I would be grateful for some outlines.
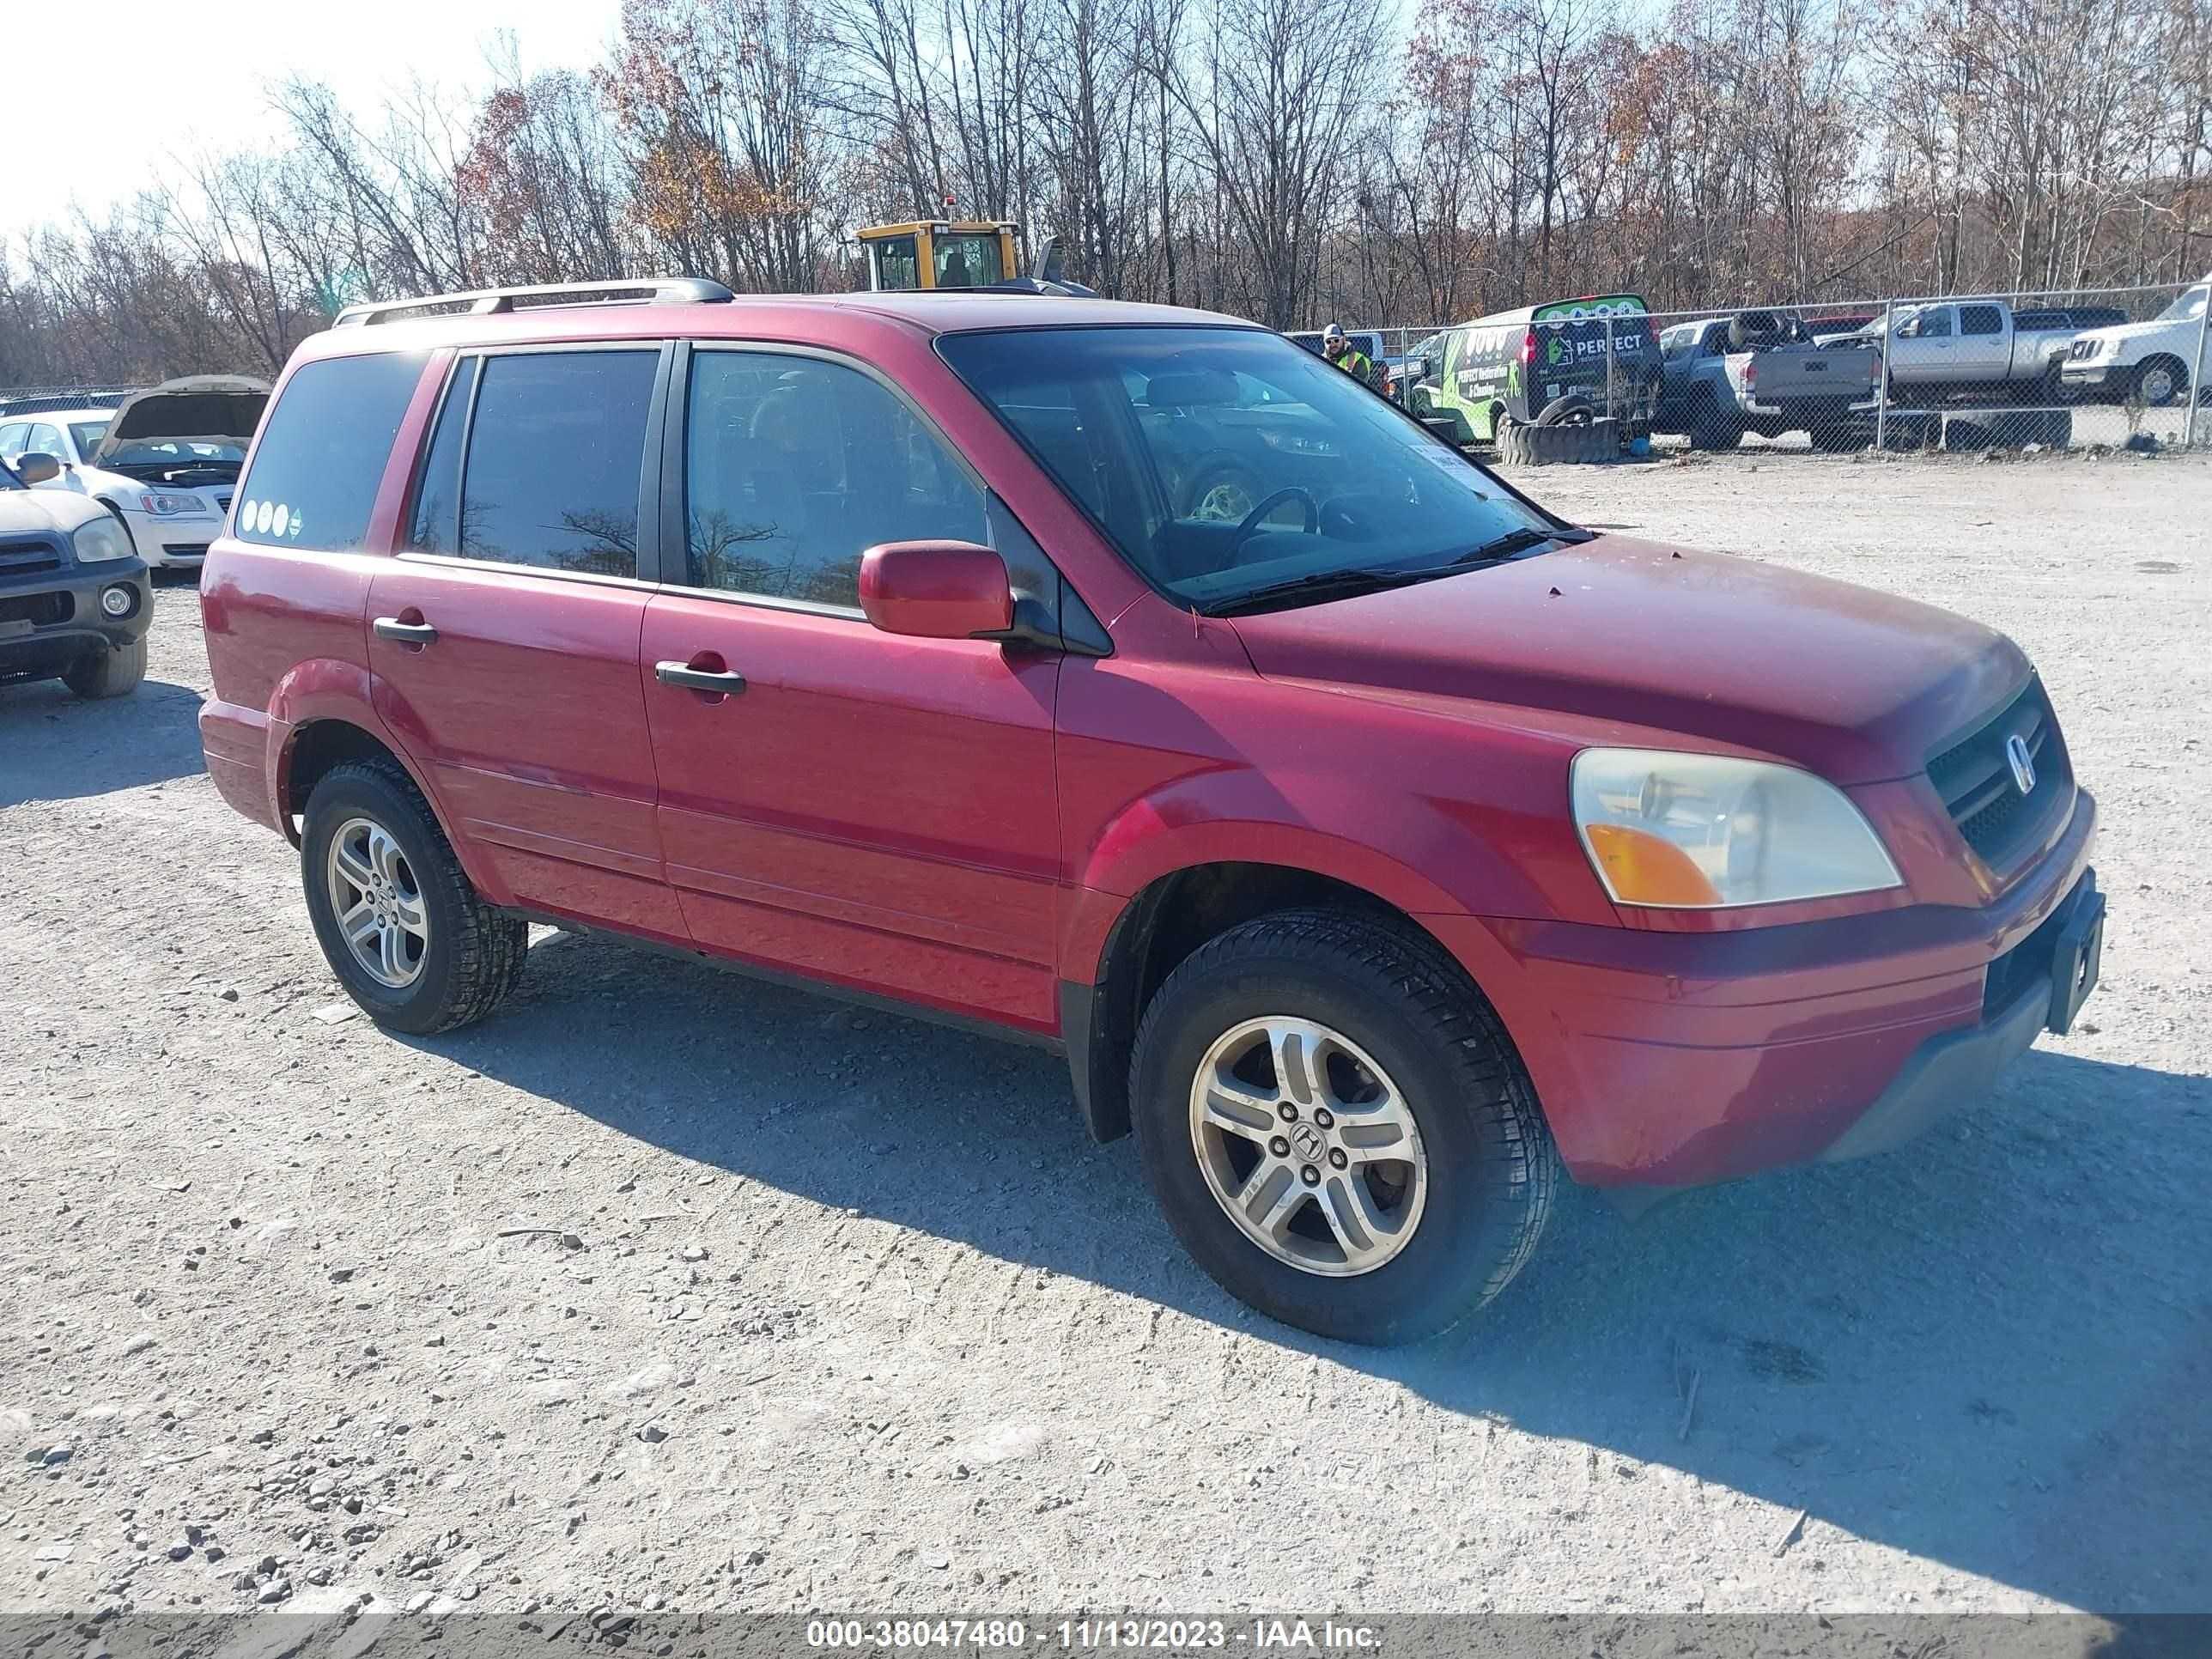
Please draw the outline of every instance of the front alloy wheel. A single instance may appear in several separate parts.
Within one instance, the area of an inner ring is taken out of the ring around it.
[[[1376,1061],[1343,1034],[1311,1020],[1278,1015],[1239,1022],[1216,1039],[1196,1068],[1189,1103],[1193,1146],[1208,1188],[1242,1233],[1275,1259],[1307,1273],[1334,1277],[1368,1273],[1389,1262],[1409,1243],[1419,1225],[1428,1190],[1428,1162],[1418,1127],[1395,1085]]]
[[[1446,1329],[1501,1291],[1535,1247],[1560,1166],[1527,1075],[1496,1014],[1461,967],[1419,928],[1370,913],[1317,909],[1272,913],[1229,928],[1185,957],[1151,996],[1131,1064],[1131,1113],[1141,1165],[1171,1227],[1200,1267],[1230,1292],[1275,1319],[1322,1335],[1363,1343],[1404,1343]]]

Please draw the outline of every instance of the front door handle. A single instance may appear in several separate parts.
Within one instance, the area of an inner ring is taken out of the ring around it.
[[[727,695],[739,693],[744,690],[746,683],[744,675],[732,672],[699,669],[680,660],[665,660],[655,663],[654,672],[656,679],[664,684],[680,686],[703,692]]]
[[[436,641],[438,634],[434,627],[425,623],[408,623],[397,617],[376,617],[373,623],[373,631],[377,637],[414,646],[425,646]]]

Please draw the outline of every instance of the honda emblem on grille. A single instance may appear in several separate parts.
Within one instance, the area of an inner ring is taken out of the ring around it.
[[[2032,793],[2035,786],[2036,777],[2033,757],[2025,738],[2017,732],[2008,738],[2005,746],[2005,752],[2014,781],[2020,793],[2024,796]]]

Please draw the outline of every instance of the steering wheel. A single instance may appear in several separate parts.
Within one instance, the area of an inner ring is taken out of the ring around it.
[[[1293,486],[1276,490],[1257,503],[1238,525],[1231,544],[1232,550],[1240,545],[1254,533],[1273,509],[1288,501],[1296,500],[1303,502],[1305,509],[1305,532],[1309,534],[1318,533],[1320,510],[1315,497],[1304,488]]]

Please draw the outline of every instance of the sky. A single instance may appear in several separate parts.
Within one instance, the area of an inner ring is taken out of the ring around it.
[[[326,0],[222,0],[212,7],[181,8],[168,0],[108,0],[51,33],[35,53],[11,54],[0,78],[20,161],[0,169],[0,238],[9,240],[82,207],[95,217],[173,171],[175,155],[240,149],[273,141],[278,125],[270,108],[270,88],[295,74],[329,82],[349,107],[369,106],[418,76],[444,85],[475,87],[488,79],[487,55],[502,29],[514,33],[525,73],[593,64],[616,30],[620,0],[372,0],[351,6]],[[21,46],[21,20],[9,25]]]

